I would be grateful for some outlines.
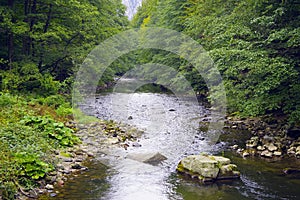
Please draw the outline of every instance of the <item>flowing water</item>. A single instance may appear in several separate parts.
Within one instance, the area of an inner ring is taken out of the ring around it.
[[[89,171],[68,181],[54,199],[83,199],[128,200],[162,200],[169,199],[173,200],[182,199],[188,200],[207,199],[296,199],[300,199],[300,179],[296,177],[287,177],[282,175],[283,168],[300,164],[300,162],[293,159],[271,162],[253,158],[243,159],[233,153],[226,151],[226,147],[233,141],[242,143],[250,134],[232,131],[223,134],[218,144],[209,144],[205,138],[205,134],[198,129],[199,121],[206,119],[209,114],[208,109],[188,98],[178,98],[171,94],[141,92],[132,94],[126,93],[109,93],[97,95],[96,101],[91,101],[85,108],[85,112],[103,119],[111,119],[133,125],[146,131],[138,141],[141,147],[131,147],[126,150],[119,148],[112,148],[107,156],[97,158],[89,164]],[[183,156],[201,152],[207,152],[215,154],[223,154],[232,159],[233,163],[237,164],[242,175],[239,181],[216,183],[212,185],[202,185],[179,175],[175,171],[177,163]],[[141,155],[159,152],[168,158],[164,162],[156,166],[130,159],[130,155]],[[101,163],[106,163],[107,167]]]

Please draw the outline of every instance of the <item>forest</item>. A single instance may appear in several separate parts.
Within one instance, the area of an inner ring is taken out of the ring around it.
[[[300,127],[300,2],[296,0],[144,0],[131,22],[125,15],[126,8],[120,0],[0,0],[0,7],[0,174],[0,193],[3,199],[14,199],[17,191],[29,190],[37,186],[40,179],[54,169],[55,164],[51,160],[53,149],[70,147],[81,142],[74,134],[74,130],[65,124],[72,119],[72,114],[71,99],[72,86],[78,69],[91,50],[111,36],[133,28],[163,27],[181,32],[189,36],[199,43],[209,53],[222,76],[226,91],[228,115],[245,118],[269,116],[282,119],[290,127]],[[150,49],[133,51],[112,65],[99,82],[99,86],[109,85],[116,76],[121,76],[136,64],[157,63],[171,66],[187,79],[200,97],[207,97],[208,90],[203,79],[188,62],[169,52]]]

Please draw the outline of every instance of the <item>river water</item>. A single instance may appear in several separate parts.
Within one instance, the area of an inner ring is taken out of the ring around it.
[[[233,142],[242,144],[249,134],[232,130],[225,131],[217,144],[212,144],[207,141],[204,133],[199,130],[199,122],[207,119],[210,113],[208,109],[188,98],[178,98],[171,94],[143,92],[135,93],[121,93],[107,92],[99,95],[84,107],[85,112],[103,119],[110,119],[133,125],[145,132],[138,142],[142,147],[130,147],[126,150],[119,148],[110,149],[107,156],[96,157],[89,165],[89,171],[79,176],[71,178],[53,199],[77,199],[132,200],[173,200],[182,199],[187,200],[210,199],[223,199],[227,200],[238,199],[300,199],[300,177],[287,177],[282,174],[282,169],[300,164],[300,162],[293,159],[287,159],[275,162],[252,158],[244,159],[226,149]],[[177,174],[175,169],[178,162],[184,155],[206,152],[227,156],[232,159],[233,163],[237,164],[241,172],[241,179],[231,182],[216,183],[212,185],[202,185]],[[158,152],[168,158],[165,161],[155,166],[131,159],[133,155],[144,155]]]

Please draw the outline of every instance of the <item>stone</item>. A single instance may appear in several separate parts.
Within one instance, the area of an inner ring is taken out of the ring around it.
[[[263,146],[259,146],[258,145],[257,150],[261,151],[265,150],[265,147]]]
[[[136,147],[141,147],[142,145],[137,142],[135,142],[131,144],[133,145],[131,146]]]
[[[239,173],[236,169],[236,165],[231,164],[231,163],[230,159],[221,156],[203,155],[191,155],[186,157],[181,160],[177,167],[177,171],[188,175],[192,177],[196,177],[203,182],[211,182],[215,180],[228,179],[238,178],[239,177]]]
[[[53,190],[54,188],[54,186],[50,184],[47,184],[45,187],[45,189],[49,190]]]
[[[163,161],[168,159],[163,155],[157,152],[155,153],[132,153],[127,155],[126,158],[127,158],[141,162],[146,163],[152,165],[157,165],[161,163]]]
[[[296,152],[296,148],[294,147],[292,147],[288,149],[287,152],[289,154],[295,154]]]
[[[245,157],[251,156],[250,155],[250,153],[246,151],[244,152],[243,152],[242,156]]]
[[[237,179],[240,175],[240,173],[237,169],[237,166],[233,164],[227,164],[229,165],[225,165],[221,166],[219,176],[218,174],[218,179],[228,179],[236,177]]]
[[[106,142],[108,144],[115,145],[113,144],[118,144],[119,143],[119,139],[117,138],[108,138]]]
[[[268,143],[264,145],[268,150],[272,152],[277,150],[279,148],[277,147],[272,143]]]
[[[265,151],[261,152],[260,156],[261,154],[261,156],[271,158],[273,155],[273,153],[267,150],[263,150]]]
[[[282,152],[280,151],[275,151],[273,154],[276,156],[281,156],[282,154]]]
[[[81,169],[83,167],[79,164],[77,163],[73,165],[70,167],[73,169]]]
[[[237,150],[238,149],[238,145],[234,145],[231,147],[233,150]]]
[[[129,115],[128,120],[132,120],[133,118],[134,117],[130,116]]]
[[[249,140],[251,141],[247,141],[246,146],[246,147],[253,148],[257,147],[258,143],[258,141]]]

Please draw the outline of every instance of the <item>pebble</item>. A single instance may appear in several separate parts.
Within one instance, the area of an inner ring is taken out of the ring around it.
[[[50,193],[50,197],[54,197],[58,195],[55,193]]]
[[[50,184],[47,184],[45,187],[45,189],[49,190],[53,190],[54,188],[54,186]]]
[[[261,156],[271,158],[273,155],[273,153],[267,150],[263,150],[265,151],[261,152],[260,156],[261,154]]]
[[[132,146],[135,147],[141,147],[143,145],[139,144],[141,143],[136,142],[132,143]]]
[[[265,147],[263,146],[259,146],[258,145],[257,150],[261,151],[265,150]]]
[[[281,156],[282,154],[283,153],[279,151],[275,151],[273,154],[276,156]]]
[[[245,157],[251,156],[250,155],[250,153],[246,152],[243,152],[242,156]]]
[[[264,145],[268,150],[272,152],[277,150],[279,148],[277,147],[272,143],[269,143]]]
[[[83,167],[79,164],[77,163],[73,165],[70,167],[73,169],[81,169]]]

